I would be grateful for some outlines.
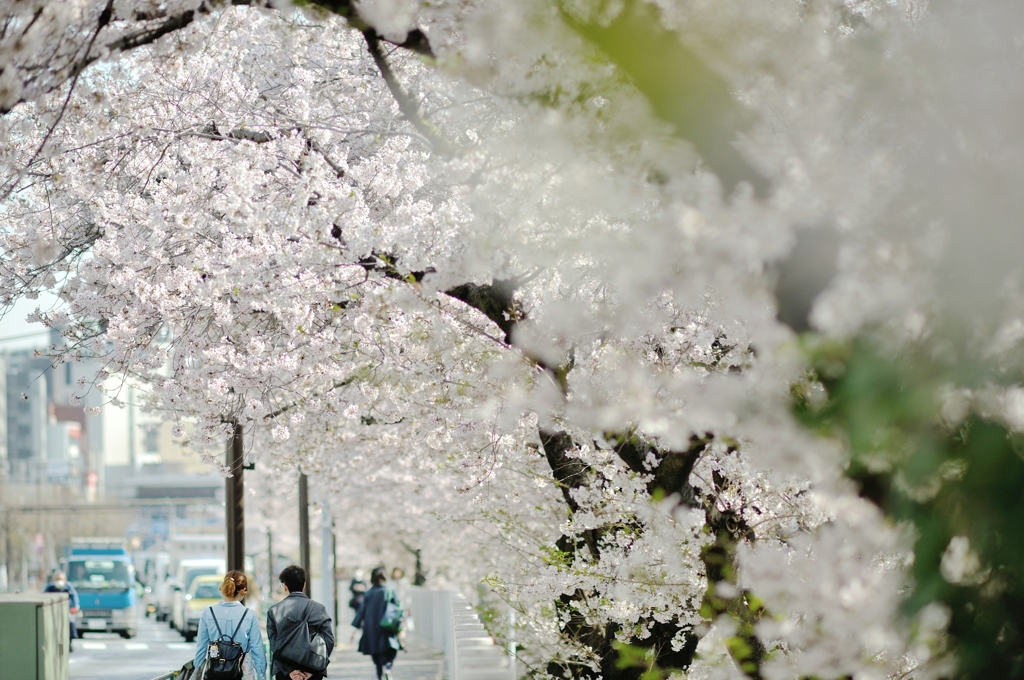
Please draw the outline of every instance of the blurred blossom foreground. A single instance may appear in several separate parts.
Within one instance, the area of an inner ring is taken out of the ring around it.
[[[293,492],[298,468],[309,474],[311,498],[330,504],[339,532],[387,563],[417,547],[433,582],[470,590],[485,582],[494,611],[517,610],[515,631],[489,617],[499,640],[517,639],[521,670],[539,678],[979,678],[1024,678],[1024,438],[1024,283],[1019,266],[1024,208],[1024,4],[1007,0],[543,0],[230,2],[213,0],[5,1],[0,10],[0,306],[52,291],[62,300],[32,316],[62,333],[49,360],[94,366],[72,396],[95,409],[119,403],[128,384],[137,403],[205,462],[222,467],[225,442],[237,424],[264,482],[250,488],[250,514]]]

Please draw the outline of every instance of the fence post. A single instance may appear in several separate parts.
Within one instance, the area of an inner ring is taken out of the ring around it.
[[[454,591],[430,591],[413,586],[410,590],[410,601],[416,626],[410,635],[444,653],[445,680],[515,680],[516,666],[514,640],[507,653],[499,647],[485,629],[474,609],[462,594]],[[510,625],[514,626],[514,615],[510,619]]]
[[[516,680],[517,676],[517,648],[516,611],[515,607],[509,604],[508,624],[509,628],[508,636],[509,646],[508,651],[510,667],[510,680]]]

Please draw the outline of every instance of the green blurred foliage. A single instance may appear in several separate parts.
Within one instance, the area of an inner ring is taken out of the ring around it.
[[[664,680],[669,675],[666,671],[660,668],[656,662],[654,651],[650,648],[630,644],[618,641],[613,641],[612,646],[617,652],[616,668],[620,669],[635,668],[643,669],[643,673],[639,676],[639,680]]]
[[[893,521],[908,522],[916,529],[912,587],[904,606],[909,616],[931,603],[944,604],[950,615],[948,642],[957,655],[959,679],[1024,678],[1024,439],[996,420],[982,416],[970,409],[955,423],[942,421],[940,395],[967,374],[977,378],[980,367],[936,360],[924,349],[891,355],[862,340],[848,344],[808,343],[811,368],[807,381],[794,388],[794,413],[809,429],[845,442],[849,453],[848,476],[859,484],[861,495],[878,505]],[[956,536],[968,539],[970,552],[957,556],[950,543]]]
[[[677,34],[664,28],[655,4],[640,0],[626,0],[614,20],[607,23],[584,20],[572,11],[569,3],[560,3],[562,17],[568,26],[602,53],[649,101],[655,115],[672,125],[676,134],[692,143],[711,170],[717,174],[728,193],[740,182],[749,182],[759,197],[766,196],[770,187],[768,180],[756,170],[739,154],[734,145],[737,135],[748,128],[753,121],[753,115],[734,98],[727,82],[682,42]]]

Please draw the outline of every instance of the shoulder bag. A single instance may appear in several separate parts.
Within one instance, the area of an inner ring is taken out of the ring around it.
[[[310,601],[304,614],[301,623],[290,630],[274,652],[274,657],[288,665],[306,672],[321,674],[325,672],[329,663],[327,652],[326,643],[318,631],[310,631],[308,618],[314,602]]]

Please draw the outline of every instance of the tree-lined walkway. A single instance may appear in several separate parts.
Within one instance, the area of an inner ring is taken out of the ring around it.
[[[125,641],[113,635],[90,635],[84,639],[75,641],[75,651],[71,656],[71,680],[81,680],[120,678],[127,680],[144,680],[181,667],[194,654],[195,644],[182,642],[179,635],[150,619],[144,618],[139,620],[139,635],[135,640]],[[443,680],[444,656],[418,641],[407,641],[407,650],[399,652],[391,674],[392,680]],[[343,624],[338,631],[338,643],[332,655],[329,670],[330,680],[375,680],[375,672],[371,658],[357,652],[358,634],[353,642],[349,643],[352,627]]]

